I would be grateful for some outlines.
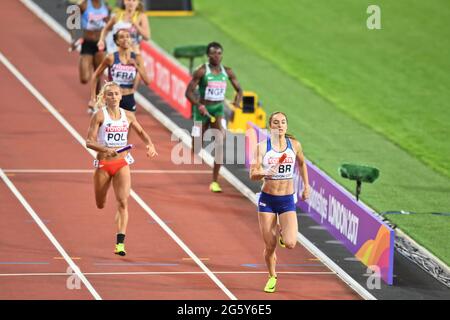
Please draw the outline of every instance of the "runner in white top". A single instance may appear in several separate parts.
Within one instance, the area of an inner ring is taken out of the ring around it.
[[[250,179],[255,180],[264,179],[261,195],[258,200],[258,214],[260,229],[265,245],[264,256],[269,273],[269,278],[264,289],[265,292],[274,292],[277,280],[275,268],[276,264],[276,255],[277,233],[279,236],[279,242],[282,247],[293,249],[296,245],[298,229],[295,200],[293,175],[295,163],[298,162],[300,175],[303,180],[304,188],[301,199],[306,200],[309,196],[309,186],[307,169],[301,145],[293,136],[287,134],[287,118],[283,112],[275,112],[269,117],[270,138],[266,141],[259,143],[256,148],[254,159],[250,169]],[[279,227],[277,221],[279,219]]]
[[[129,165],[134,161],[128,151],[119,153],[115,150],[128,144],[128,131],[132,128],[146,145],[148,157],[154,157],[157,153],[149,135],[144,130],[136,119],[134,113],[123,110],[119,108],[119,104],[122,97],[120,86],[113,82],[108,82],[102,88],[97,98],[97,102],[101,109],[92,115],[85,146],[98,152],[94,165],[96,167],[94,175],[94,180],[96,204],[99,209],[103,209],[105,205],[107,193],[110,186],[113,185],[114,190],[117,202],[117,210],[116,219],[118,232],[115,253],[123,256],[126,254],[124,244],[126,229],[128,221],[128,200],[131,182]]]

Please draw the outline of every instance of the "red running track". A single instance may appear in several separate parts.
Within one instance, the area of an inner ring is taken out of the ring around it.
[[[174,165],[169,158],[175,142],[170,141],[170,133],[148,113],[139,110],[136,115],[156,144],[159,155],[155,160],[148,160],[139,141],[133,153],[136,161],[131,170],[162,170],[143,173],[132,173],[132,188],[143,200],[205,265],[231,294],[227,295],[174,240],[134,199],[130,198],[130,218],[126,242],[128,254],[125,258],[112,254],[115,240],[114,211],[114,198],[111,190],[106,208],[100,211],[95,207],[92,179],[92,157],[56,119],[5,66],[1,63],[2,84],[1,147],[0,166],[56,239],[77,265],[102,299],[227,299],[234,297],[241,299],[361,299],[358,295],[304,248],[299,246],[292,251],[277,249],[279,280],[276,294],[267,294],[262,291],[267,276],[262,255],[263,245],[259,232],[255,206],[237,190],[222,179],[223,194],[209,193],[210,169],[205,165]],[[89,119],[85,112],[89,89],[79,84],[77,74],[77,54],[67,54],[67,44],[30,12],[19,1],[7,0],[2,3],[9,14],[0,19],[0,28],[9,32],[0,45],[1,52],[71,125],[82,137],[86,135]],[[94,299],[93,295],[82,282],[80,289],[68,289],[67,263],[6,185],[2,183],[0,187],[1,215],[0,228],[4,233],[0,241],[2,253],[0,260],[0,299]],[[63,170],[50,173],[38,170]],[[20,28],[8,28],[19,24]]]

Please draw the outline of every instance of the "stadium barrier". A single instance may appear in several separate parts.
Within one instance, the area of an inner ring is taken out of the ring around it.
[[[192,108],[190,103],[185,96],[185,92],[191,77],[188,70],[177,61],[171,57],[151,41],[141,41],[141,54],[143,58],[146,71],[151,81],[149,87],[162,98],[172,107],[187,119],[191,118],[192,112]]]
[[[297,206],[327,230],[335,239],[339,241],[359,260],[374,272],[379,274],[388,285],[393,285],[393,275],[395,231],[384,222],[367,206],[360,201],[356,201],[355,197],[309,161],[306,159],[310,188],[311,188],[310,197],[306,202],[301,200],[301,192],[303,188],[303,182],[297,171],[295,184],[297,192]],[[262,141],[267,138],[266,133],[253,123],[248,122],[246,136],[246,166],[249,167],[252,160],[255,143]]]

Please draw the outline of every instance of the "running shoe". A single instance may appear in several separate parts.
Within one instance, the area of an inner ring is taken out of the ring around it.
[[[222,190],[220,186],[217,182],[212,182],[210,185],[210,190],[213,192],[222,192]]]
[[[276,287],[277,277],[273,276],[269,276],[269,278],[264,289],[265,292],[267,293],[271,293],[275,292]]]
[[[279,239],[279,243],[280,247],[285,248],[286,248],[285,244],[282,237],[281,233],[280,232]]]
[[[125,247],[123,243],[118,243],[120,244],[116,244],[115,248],[115,252],[114,253],[119,255],[121,256],[125,256],[126,254]]]

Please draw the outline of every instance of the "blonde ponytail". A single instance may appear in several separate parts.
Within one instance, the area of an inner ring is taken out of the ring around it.
[[[104,96],[107,89],[108,88],[112,86],[115,86],[120,88],[118,84],[112,81],[108,82],[105,82],[105,83],[96,97],[95,110],[98,110],[106,105],[105,104]]]

